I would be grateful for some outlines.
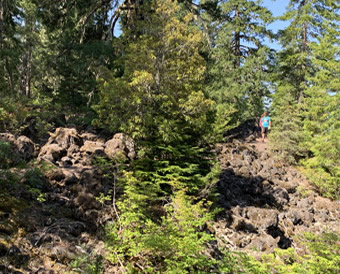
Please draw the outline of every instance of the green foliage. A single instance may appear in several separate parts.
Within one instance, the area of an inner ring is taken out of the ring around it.
[[[98,255],[92,254],[93,253],[87,254],[87,253],[81,255],[74,260],[70,263],[70,267],[72,268],[72,273],[78,273],[97,274],[101,274],[103,270],[103,257]]]
[[[0,99],[1,116],[0,125],[0,129],[3,130],[16,132],[19,130],[25,119],[29,114],[27,107],[25,107],[25,103],[28,103],[24,100],[22,101],[9,97],[10,96],[5,96]]]
[[[205,175],[209,174],[212,162],[209,159],[209,154],[206,153],[206,149],[201,149],[197,147],[191,147],[188,145],[178,145],[176,146],[169,146],[165,147],[161,146],[155,146],[142,158],[134,162],[133,167],[136,172],[136,175],[143,180],[147,180],[154,184],[162,187],[165,194],[170,194],[172,191],[182,189],[187,187],[189,192],[193,194],[197,194],[199,190],[205,187],[207,183],[205,179]],[[158,155],[160,159],[153,159],[151,155]]]
[[[31,137],[37,143],[39,138],[46,137],[48,132],[55,126],[60,126],[64,124],[60,121],[58,123],[58,117],[62,116],[61,112],[66,112],[57,104],[52,104],[52,99],[45,96],[36,97],[34,100],[30,100],[24,97],[19,99],[17,99],[7,96],[0,99],[0,130],[11,132],[15,134],[20,134],[26,127],[31,127],[34,132]]]
[[[107,202],[112,200],[112,192],[111,190],[108,194],[110,195],[105,195],[104,193],[100,193],[99,197],[95,197],[97,198],[95,199],[103,205]]]
[[[0,193],[7,193],[12,191],[14,192],[17,190],[18,186],[19,179],[17,175],[13,173],[8,170],[0,170]]]
[[[340,269],[340,259],[339,261],[340,250],[338,244],[339,236],[333,233],[324,233],[320,235],[314,235],[308,233],[300,237],[300,241],[308,248],[308,252],[304,255],[299,255],[294,249],[290,248],[286,250],[278,250],[273,254],[263,256],[262,260],[264,269],[263,274],[265,270],[278,273],[337,273]]]
[[[7,111],[4,108],[0,107],[0,121],[1,129],[4,129],[6,124],[8,123],[10,119],[9,120],[9,115]]]
[[[309,187],[301,185],[299,185],[296,190],[297,190],[297,193],[298,191],[300,197],[305,198],[309,197],[313,192],[313,190]]]
[[[231,263],[233,266],[234,273],[256,273],[260,274],[271,273],[308,273],[312,274],[323,273],[338,273],[340,269],[340,249],[338,244],[339,238],[338,234],[330,233],[325,233],[318,235],[308,233],[299,236],[299,246],[303,246],[304,254],[298,253],[294,248],[282,249],[276,249],[274,253],[262,255],[260,261],[244,253],[232,253]]]
[[[233,105],[233,104],[222,103],[218,103],[217,105],[216,103],[215,118],[213,124],[213,128],[212,130],[210,139],[214,141],[215,142],[221,142],[223,139],[223,134],[234,127],[237,126],[236,121],[234,116],[237,111]]]
[[[201,1],[195,9],[189,1],[134,1],[134,12],[119,8],[122,33],[121,37],[108,40],[113,1],[80,0],[71,1],[3,0],[0,4],[0,130],[21,133],[28,127],[34,127],[36,140],[40,142],[49,130],[66,123],[82,126],[92,123],[107,130],[124,132],[135,138],[138,153],[137,160],[123,167],[124,158],[109,161],[99,158],[93,161],[102,168],[103,177],[111,182],[116,179],[119,167],[126,170],[111,192],[103,193],[96,199],[104,204],[113,198],[116,212],[116,223],[107,228],[109,259],[125,270],[132,272],[191,273],[225,272],[246,273],[331,273],[339,272],[337,237],[330,233],[320,236],[306,235],[303,240],[308,247],[309,253],[302,255],[291,249],[277,251],[258,261],[243,254],[232,254],[226,250],[222,261],[209,260],[204,254],[205,244],[213,238],[202,231],[203,227],[212,217],[211,205],[201,197],[213,199],[214,189],[220,170],[214,166],[209,144],[222,140],[224,131],[261,112],[270,88],[274,90],[272,109],[273,128],[270,136],[273,149],[281,159],[296,164],[301,158],[307,175],[326,197],[339,198],[340,172],[339,115],[339,74],[338,1],[291,0],[288,12],[281,18],[290,22],[288,27],[279,34],[282,47],[277,56],[276,73],[273,73],[272,52],[263,45],[263,39],[273,37],[266,27],[272,20],[271,13],[256,0]],[[43,162],[40,167],[27,170],[23,180],[34,197],[43,202],[45,193],[49,188],[41,173],[54,167]],[[101,257],[91,254],[80,258],[73,263],[74,271],[100,274],[102,267]],[[0,142],[0,169],[9,169],[19,163],[9,143]],[[7,170],[0,170],[1,191],[15,192],[21,187],[18,177]],[[198,22],[201,14],[206,20]]]
[[[273,151],[278,152],[279,156],[291,163],[295,163],[302,158],[306,176],[318,187],[321,194],[334,198],[339,198],[340,155],[339,140],[340,129],[339,124],[339,73],[339,44],[337,26],[339,19],[337,13],[339,6],[333,1],[290,1],[289,9],[282,19],[290,20],[290,24],[281,34],[280,40],[284,48],[279,53],[277,83],[277,90],[273,98],[273,131],[271,135]]]
[[[50,170],[54,169],[55,167],[52,163],[45,161],[41,161],[43,162],[39,163],[39,165],[37,165],[39,169],[43,174],[49,171]]]
[[[27,184],[31,187],[37,188],[41,190],[46,190],[47,186],[46,181],[43,174],[42,173],[39,168],[35,168],[27,170],[24,177]]]
[[[16,24],[15,20],[19,15],[18,0],[12,1],[7,0],[2,2],[0,9],[1,16],[0,21],[1,26],[0,33],[0,83],[1,97],[15,92],[17,87],[18,87],[17,83],[19,76],[15,67],[20,61],[19,60],[21,50],[19,40],[16,35]]]
[[[14,152],[10,143],[0,141],[0,169],[7,169],[16,165],[20,162],[19,161],[18,157]]]
[[[2,94],[14,98],[22,99],[24,97],[35,99],[43,95],[53,99],[53,104],[59,103],[77,108],[81,106],[89,106],[96,101],[96,79],[103,67],[110,67],[115,57],[112,53],[112,44],[106,40],[109,26],[108,20],[111,4],[107,1],[101,2],[84,0],[74,3],[68,2],[62,3],[31,0],[3,0],[0,9],[0,87]]]
[[[264,37],[271,38],[271,33],[266,28],[266,24],[272,21],[272,14],[257,1],[239,0],[225,1],[219,5],[221,13],[216,22],[212,22],[212,26],[216,26],[213,32],[215,45],[211,51],[208,75],[209,83],[208,87],[209,93],[216,101],[218,106],[217,111],[216,127],[223,127],[226,121],[235,126],[238,122],[242,122],[246,120],[262,113],[265,96],[269,95],[268,86],[270,66],[270,50],[262,44]],[[223,113],[230,115],[223,120]]]
[[[0,141],[0,169],[8,169],[12,167],[19,167],[24,166],[24,161],[22,160],[20,160],[19,155],[14,151],[12,146],[10,143],[6,142]]]
[[[115,70],[108,72],[100,82],[100,102],[95,108],[99,115],[98,123],[107,127],[114,131],[123,131],[133,137],[138,147],[138,159],[132,166],[138,179],[154,186],[156,193],[164,192],[168,196],[172,191],[188,187],[191,193],[198,192],[205,184],[203,178],[209,171],[210,166],[206,143],[211,132],[210,116],[212,112],[213,102],[205,97],[201,90],[203,82],[205,69],[205,63],[199,52],[203,46],[201,34],[193,24],[193,14],[187,12],[180,9],[176,2],[161,1],[153,3],[151,12],[146,6],[142,21],[137,15],[138,26],[132,30],[127,27],[123,39],[127,44],[124,49],[125,55],[119,61],[124,64],[123,75]]]
[[[310,16],[311,11],[310,6],[303,1],[290,1],[289,10],[282,17],[283,20],[290,20],[290,25],[280,33],[280,42],[284,48],[277,55],[278,59],[277,76],[272,78],[274,78],[277,86],[276,91],[273,97],[273,128],[271,136],[272,150],[275,151],[280,158],[294,164],[305,154],[302,144],[304,140],[303,127],[301,113],[301,103],[305,93],[305,89],[307,85],[307,77],[314,71],[310,62],[310,56],[309,41],[307,37],[309,29],[308,26],[313,25],[313,20]]]
[[[147,182],[140,182],[130,173],[125,173],[125,179],[126,185],[124,195],[121,200],[117,203],[121,213],[117,222],[107,228],[108,242],[108,246],[111,255],[108,259],[114,262],[120,263],[122,267],[132,273],[143,270],[148,273],[160,272],[165,273],[189,273],[193,271],[203,271],[208,269],[214,262],[208,259],[203,253],[205,243],[212,239],[210,235],[200,231],[201,227],[213,217],[203,206],[203,201],[194,203],[193,199],[186,195],[184,190],[176,191],[170,201],[162,208],[160,202],[155,202],[157,188]],[[144,185],[142,190],[140,185]]]
[[[340,271],[340,256],[339,235],[332,233],[324,233],[319,236],[311,234],[307,234],[302,238],[302,242],[306,244],[310,251],[310,255],[307,255],[308,260],[307,263],[307,269],[312,273],[336,273]]]
[[[327,33],[320,39],[320,43],[311,45],[314,51],[312,62],[318,69],[314,76],[309,79],[312,84],[306,91],[304,118],[304,127],[306,139],[305,145],[311,152],[311,156],[304,161],[303,163],[306,168],[306,174],[325,196],[337,199],[340,197],[340,145],[339,141],[340,131],[340,110],[339,106],[340,98],[340,71],[339,60],[340,54],[338,36],[330,26],[326,27]]]
[[[125,30],[124,38],[128,44],[124,50],[125,54],[118,62],[125,64],[123,77],[115,71],[108,72],[100,81],[100,102],[95,108],[100,118],[96,123],[105,126],[115,131],[119,130],[127,133],[134,138],[137,142],[141,140],[145,141],[165,143],[198,142],[196,136],[201,138],[209,131],[208,114],[212,108],[213,102],[207,99],[201,90],[205,69],[205,63],[199,52],[202,48],[202,35],[196,28],[192,27],[193,15],[188,12],[180,21],[177,17],[180,8],[174,3],[163,3],[153,7],[157,13],[145,11],[144,20],[140,20],[136,30]]]
[[[50,189],[48,184],[41,171],[37,168],[33,168],[26,171],[24,177],[26,185],[34,197],[40,202],[45,202],[46,200],[45,196],[46,192]]]
[[[299,107],[291,95],[286,91],[290,89],[290,86],[281,86],[274,95],[273,110],[271,115],[272,123],[272,129],[269,136],[271,141],[270,145],[272,150],[278,159],[286,161],[291,164],[296,164],[300,159],[306,155],[306,150],[302,144],[304,140],[302,121],[301,115],[299,113]]]

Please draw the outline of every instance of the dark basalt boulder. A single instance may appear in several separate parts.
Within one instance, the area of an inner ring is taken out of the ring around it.
[[[317,199],[312,190],[303,191],[307,181],[298,171],[284,163],[277,161],[262,143],[257,147],[252,138],[242,138],[245,134],[232,130],[232,136],[226,138],[226,143],[218,145],[216,151],[221,164],[222,172],[217,186],[220,196],[220,206],[224,208],[226,213],[220,216],[211,229],[218,237],[225,240],[227,247],[238,250],[246,250],[260,252],[271,252],[276,248],[291,248],[295,234],[306,232],[319,233],[332,227],[332,231],[336,231],[340,228],[333,216],[339,216],[340,206],[336,206],[325,198]],[[222,242],[218,241],[218,245],[226,245]],[[298,187],[303,183],[303,189]],[[307,193],[309,197],[304,197]]]

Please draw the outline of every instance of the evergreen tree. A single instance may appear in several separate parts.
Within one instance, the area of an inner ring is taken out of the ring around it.
[[[339,140],[340,132],[340,96],[339,92],[340,88],[340,70],[339,59],[340,55],[338,35],[336,25],[339,21],[334,12],[334,24],[327,23],[324,27],[324,32],[323,36],[319,38],[318,42],[311,45],[313,52],[312,61],[317,70],[314,76],[309,79],[311,86],[305,91],[306,95],[304,109],[304,127],[306,138],[306,146],[312,153],[310,157],[303,162],[308,169],[307,174],[319,188],[321,192],[328,196],[335,198],[340,198],[340,144]]]
[[[145,270],[150,271],[188,273],[196,270],[203,271],[212,263],[201,253],[205,244],[210,238],[207,234],[197,231],[211,216],[203,208],[203,203],[193,199],[192,194],[197,194],[210,181],[215,179],[207,174],[211,168],[207,157],[204,138],[209,131],[209,113],[213,102],[207,99],[201,90],[205,71],[205,63],[199,52],[203,46],[201,33],[192,22],[193,15],[181,9],[175,0],[156,1],[149,6],[144,6],[141,17],[139,13],[132,22],[138,28],[131,28],[128,22],[124,23],[123,46],[125,55],[117,62],[125,62],[122,71],[108,71],[100,83],[100,101],[96,108],[100,118],[98,122],[114,130],[121,130],[133,136],[139,148],[138,159],[131,165],[131,171],[123,176],[124,195],[119,202],[119,222],[108,230],[112,259],[131,271]]]
[[[61,4],[57,2],[41,1],[32,0],[38,7],[37,17],[41,25],[40,39],[43,45],[36,50],[40,61],[40,70],[37,74],[41,80],[36,85],[42,93],[46,96],[54,98],[56,102],[75,107],[79,107],[88,106],[94,102],[97,94],[96,85],[96,80],[103,67],[110,67],[115,57],[112,53],[112,48],[111,41],[105,41],[106,35],[110,28],[108,20],[112,1],[66,1]]]
[[[307,148],[303,148],[304,139],[302,113],[304,108],[303,103],[307,88],[312,85],[309,79],[313,76],[318,69],[312,61],[313,50],[311,46],[315,41],[316,37],[320,36],[322,37],[325,31],[324,24],[332,24],[335,1],[295,0],[291,0],[289,4],[287,12],[283,15],[281,19],[290,21],[290,25],[280,33],[280,42],[283,48],[278,54],[277,76],[275,80],[277,89],[276,93],[273,97],[273,128],[272,137],[273,148],[279,155],[293,163],[293,159],[297,160],[302,156],[306,156]],[[295,111],[284,111],[286,109]]]
[[[13,97],[19,95],[19,97],[25,96],[27,97],[31,97],[33,84],[35,62],[37,63],[34,49],[39,48],[39,42],[38,35],[40,26],[36,19],[36,13],[37,9],[31,0],[23,0],[11,1],[3,0],[0,6],[0,53],[3,57],[1,59],[4,70],[2,74],[5,78],[2,82],[6,86],[2,89],[8,92],[6,93]]]
[[[303,145],[304,135],[302,128],[302,118],[299,110],[296,104],[296,101],[290,93],[290,92],[293,87],[289,85],[278,87],[273,97],[272,111],[271,115],[274,120],[273,125],[273,129],[270,135],[270,145],[278,160],[283,160],[291,164],[296,164],[298,160],[304,157],[307,151]]]
[[[265,27],[273,20],[271,13],[261,5],[262,1],[234,0],[230,1],[221,1],[220,5],[221,13],[215,23],[215,30],[212,34],[216,37],[214,46],[211,53],[212,62],[209,71],[209,75],[210,81],[209,88],[211,96],[216,100],[219,107],[217,113],[218,120],[226,120],[232,114],[234,124],[238,120],[245,120],[257,114],[258,116],[262,112],[264,97],[269,93],[267,84],[270,68],[269,60],[270,50],[263,43],[265,38],[271,38],[271,32]]]
[[[201,90],[205,71],[205,63],[199,52],[203,45],[201,33],[191,23],[194,17],[189,13],[183,15],[183,23],[175,15],[179,16],[181,12],[177,7],[175,11],[167,10],[167,5],[163,3],[159,16],[154,16],[153,12],[145,13],[135,29],[127,29],[124,35],[127,45],[124,49],[125,55],[117,62],[124,63],[123,76],[120,71],[107,72],[101,83],[100,101],[96,108],[100,116],[102,124],[113,130],[121,130],[131,135],[137,140],[153,150],[146,152],[153,156],[158,155],[162,159],[170,160],[181,152],[171,152],[170,147],[179,149],[180,144],[189,144],[194,147],[202,143],[202,139],[209,131],[208,122],[212,101],[206,99],[204,94]]]
[[[22,45],[24,49],[21,55],[21,64],[19,69],[21,77],[20,76],[19,91],[19,96],[24,96],[31,97],[32,93],[32,82],[34,81],[33,77],[34,73],[35,65],[37,63],[36,52],[33,48],[37,48],[40,46],[38,41],[39,29],[39,25],[36,20],[36,16],[37,8],[30,0],[20,0],[20,7],[22,12],[21,21],[20,25],[22,26],[19,33],[21,34]]]
[[[291,0],[288,6],[287,12],[281,17],[282,20],[291,21],[288,27],[280,32],[280,42],[283,48],[279,53],[279,76],[281,80],[286,80],[279,84],[284,86],[287,82],[293,85],[290,92],[297,102],[301,103],[304,96],[304,92],[308,84],[307,78],[314,73],[314,69],[310,60],[311,58],[311,51],[310,44],[317,36],[322,35],[323,29],[321,22],[325,21],[329,23],[329,13],[324,12],[333,5],[330,1],[302,0]]]
[[[212,214],[203,206],[203,202],[195,202],[192,197],[185,194],[185,190],[178,191],[171,197],[171,201],[163,209],[153,202],[150,203],[150,196],[156,192],[148,192],[141,190],[140,183],[132,174],[126,173],[124,177],[126,185],[124,196],[117,204],[120,210],[119,220],[112,225],[107,227],[107,240],[109,253],[108,259],[119,266],[123,270],[131,272],[138,272],[142,270],[149,272],[174,273],[178,273],[207,272],[212,265],[217,262],[205,256],[203,252],[206,244],[209,240],[212,240],[212,236],[199,229],[212,219]],[[155,213],[159,215],[155,220]]]
[[[18,85],[18,79],[19,77],[17,69],[16,71],[16,66],[19,62],[20,51],[20,42],[15,35],[17,26],[15,19],[19,14],[18,1],[14,0],[1,0],[0,3],[0,79],[1,99],[4,99],[5,94],[15,96]]]

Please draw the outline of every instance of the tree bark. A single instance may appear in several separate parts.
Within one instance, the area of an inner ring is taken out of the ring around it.
[[[10,66],[9,61],[7,56],[5,59],[5,68],[8,75],[8,83],[11,91],[14,96],[14,82],[13,77]]]
[[[27,58],[27,65],[26,74],[25,79],[26,77],[25,86],[25,94],[29,99],[31,96],[31,85],[32,73],[31,75],[32,67],[32,48],[28,49]]]
[[[240,46],[241,48],[240,37],[240,32],[237,30],[234,35],[235,48],[234,49],[236,59],[234,64],[235,68],[239,68],[240,66],[240,61],[241,51]],[[236,21],[239,16],[239,11],[238,7],[236,7],[235,12],[235,17]]]
[[[3,0],[0,0],[0,48],[2,48],[3,34],[3,18],[4,14],[3,5]]]
[[[307,54],[308,48],[308,23],[305,21],[303,24],[303,39],[302,50],[304,54]],[[299,104],[300,102],[301,104],[304,97],[304,88],[300,88],[298,100]],[[308,2],[308,0],[303,0],[301,3],[301,7],[304,7]],[[302,69],[306,70],[308,65],[307,62],[307,60],[304,60],[304,68]],[[302,83],[303,81],[306,85],[306,78],[304,74],[303,76]]]
[[[31,91],[32,65],[32,49],[29,45],[23,55],[23,58],[21,68],[21,79],[19,95],[23,96],[23,95],[29,98],[31,97]]]

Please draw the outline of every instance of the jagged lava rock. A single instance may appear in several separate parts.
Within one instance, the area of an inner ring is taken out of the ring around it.
[[[57,144],[61,147],[65,149],[69,148],[71,144],[75,144],[79,146],[80,146],[84,143],[83,142],[80,136],[75,128],[57,128],[54,133],[49,133],[50,137],[47,143],[48,144]]]
[[[122,133],[118,133],[113,136],[113,138],[105,143],[105,149],[104,151],[107,156],[111,159],[115,158],[117,154],[122,154],[120,155],[126,156],[130,159],[134,159],[135,158],[135,154],[134,143],[133,139]]]
[[[42,147],[38,156],[38,160],[45,160],[50,162],[55,163],[63,157],[66,156],[67,152],[65,148],[60,146],[59,144],[47,144]]]
[[[276,210],[260,208],[253,207],[249,207],[247,210],[246,215],[252,225],[257,228],[260,229],[264,230],[270,227],[277,227],[279,219],[278,218],[278,211]]]
[[[85,141],[83,146],[80,148],[80,152],[90,154],[104,155],[104,150],[105,146],[104,143],[92,141]]]

